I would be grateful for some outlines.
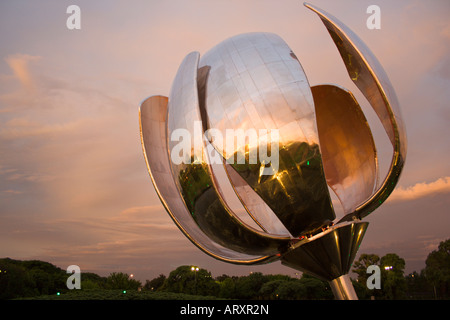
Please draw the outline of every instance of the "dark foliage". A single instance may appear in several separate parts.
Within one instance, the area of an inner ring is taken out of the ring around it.
[[[112,273],[107,277],[102,277],[94,273],[81,273],[81,290],[67,290],[66,281],[69,275],[63,270],[47,262],[35,260],[22,261],[5,258],[0,260],[0,299],[30,298],[39,299],[208,299],[242,299],[253,300],[257,299],[272,300],[309,300],[334,299],[329,283],[304,274],[300,278],[283,275],[264,275],[259,272],[253,272],[246,276],[235,276],[221,275],[214,279],[207,270],[190,266],[181,266],[171,272],[168,277],[162,274],[151,280],[147,280],[145,285],[124,273]],[[361,254],[358,260],[354,263],[352,271],[356,273],[358,277],[353,284],[359,299],[449,299],[450,295],[450,239],[440,243],[438,249],[428,255],[425,269],[419,273],[415,272],[404,276],[405,260],[392,252],[382,257],[372,254]],[[368,289],[366,283],[368,278],[367,269],[368,265],[379,265],[381,272],[381,289]]]

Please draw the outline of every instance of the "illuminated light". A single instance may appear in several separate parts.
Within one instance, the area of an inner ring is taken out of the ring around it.
[[[307,162],[308,167],[310,164],[309,159]]]
[[[58,297],[60,294],[60,292],[55,293],[57,294]]]
[[[124,289],[122,293],[124,294],[128,291],[125,290]]]

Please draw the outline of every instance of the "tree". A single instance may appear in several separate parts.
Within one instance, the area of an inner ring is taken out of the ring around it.
[[[450,238],[440,243],[437,250],[432,251],[428,256],[426,260],[426,266],[424,270],[425,276],[428,281],[433,285],[433,288],[435,297],[436,299],[438,295],[442,297],[448,296],[450,287]]]
[[[354,262],[354,266],[352,270],[354,272],[358,275],[358,282],[365,285],[369,274],[367,274],[367,268],[371,265],[379,265],[379,263],[380,259],[378,255],[372,254],[361,254],[358,260]]]
[[[355,261],[352,271],[358,274],[356,290],[358,291],[358,297],[363,299],[372,296],[383,299],[402,299],[406,297],[406,282],[404,275],[405,261],[396,254],[390,253],[380,258],[374,254],[362,254],[357,261]],[[370,274],[367,273],[367,268],[371,265],[376,265],[380,267],[381,275],[381,290],[375,289],[369,290],[366,285],[367,279]]]
[[[53,283],[51,276],[47,273],[40,269],[37,269],[30,271],[31,278],[32,278],[35,284],[35,288],[38,290],[39,294],[48,294],[53,293],[51,289],[53,289]]]
[[[282,283],[286,281],[287,280],[273,280],[267,282],[262,285],[260,289],[259,294],[262,298],[263,299],[267,299],[271,300],[275,299],[279,299],[279,296],[277,292],[276,292],[279,287]]]
[[[81,289],[104,289],[106,286],[107,279],[106,277],[102,277],[97,274],[89,272],[82,272],[81,277]]]
[[[161,273],[158,277],[151,280],[146,280],[146,285],[145,283],[144,287],[146,290],[154,291],[158,291],[163,285],[166,279],[166,276],[162,274]]]
[[[303,296],[303,299],[311,299],[309,300],[316,299],[333,299],[333,294],[329,285],[326,281],[323,281],[307,274],[303,274],[302,278],[299,280],[301,285],[305,288],[305,296]]]
[[[352,281],[353,286],[357,296],[359,300],[366,300],[371,299],[372,296],[376,297],[377,296],[381,296],[381,290],[374,289],[370,290],[368,288],[366,282],[362,283],[357,279],[354,281]]]
[[[236,282],[238,278],[238,277],[221,276],[220,279],[223,279],[220,281],[218,281],[220,288],[219,293],[219,297],[224,298],[231,299],[236,297]]]
[[[106,282],[106,287],[109,289],[133,290],[137,290],[142,285],[140,281],[131,278],[128,274],[120,272],[113,272],[107,277]]]
[[[37,294],[37,291],[34,289],[35,285],[33,280],[22,266],[10,261],[12,259],[2,259],[0,262],[0,299],[11,299],[21,297],[33,296]]]
[[[204,269],[200,268],[192,270],[190,266],[181,266],[176,269],[170,273],[161,289],[167,291],[179,293],[193,294],[198,295],[217,295],[219,291],[219,285],[213,280],[210,272]]]
[[[225,274],[220,275],[222,276],[217,276],[215,279],[216,281],[221,282],[229,278],[230,278],[230,276]],[[233,278],[235,278],[234,276]]]
[[[239,278],[236,284],[236,298],[241,299],[257,299],[259,295],[259,292],[262,286],[267,280],[261,272],[253,272],[248,276],[239,277]]]
[[[407,297],[410,299],[432,299],[434,296],[433,290],[433,286],[426,280],[424,269],[419,273],[415,271],[411,273],[405,277],[407,289]]]
[[[287,300],[294,300],[305,299],[305,297],[309,294],[307,293],[308,289],[301,281],[301,280],[294,279],[290,281],[282,280],[276,290],[275,293],[278,299]]]
[[[356,282],[354,287],[359,299],[369,299],[371,296],[379,298],[382,296],[382,291],[375,289],[370,290],[367,286],[367,279],[371,275],[367,273],[367,268],[372,265],[379,266],[380,261],[380,257],[375,254],[361,254],[358,260],[354,262],[352,271],[358,275]]]
[[[36,260],[23,261],[7,258],[3,259],[0,259],[0,297],[8,299],[9,298],[33,296],[43,294],[52,294],[65,289],[66,274],[65,271],[47,262]]]
[[[402,299],[406,297],[406,281],[404,277],[405,260],[401,258],[396,254],[392,253],[387,254],[380,259],[381,277],[381,284],[385,298],[390,299]]]

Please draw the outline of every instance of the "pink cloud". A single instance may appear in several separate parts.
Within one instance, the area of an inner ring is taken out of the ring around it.
[[[33,89],[34,85],[33,78],[29,70],[29,63],[32,61],[37,61],[42,58],[38,56],[34,56],[26,54],[13,54],[4,59],[12,70],[15,76],[20,82],[23,86],[29,89]]]
[[[418,183],[413,186],[406,188],[400,187],[394,190],[388,201],[404,201],[411,200],[428,196],[433,194],[450,192],[450,177],[443,177],[433,182],[427,183]]]

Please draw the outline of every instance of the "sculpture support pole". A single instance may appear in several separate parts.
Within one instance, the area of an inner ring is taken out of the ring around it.
[[[348,274],[346,274],[330,281],[329,282],[334,295],[337,300],[358,300],[358,298],[355,291],[350,278]]]

